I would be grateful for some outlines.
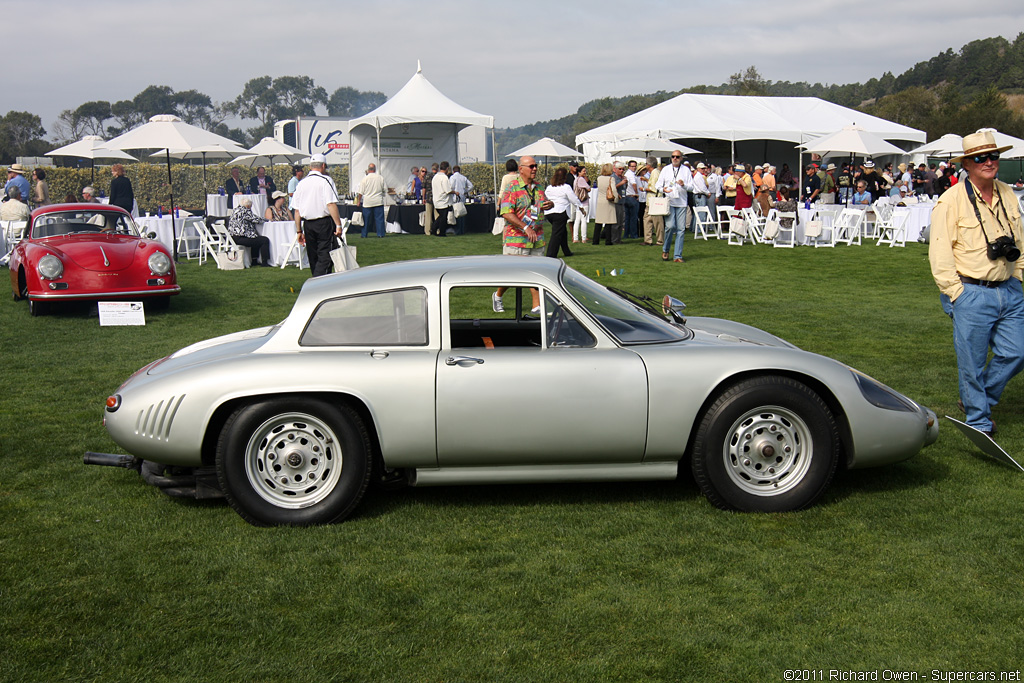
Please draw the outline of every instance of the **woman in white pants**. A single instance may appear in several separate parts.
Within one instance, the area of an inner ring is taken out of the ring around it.
[[[585,244],[588,240],[587,233],[589,218],[588,212],[589,208],[589,198],[591,187],[587,178],[587,172],[585,167],[581,166],[579,170],[579,174],[574,183],[573,190],[582,203],[582,207],[577,207],[573,224],[573,243],[581,242]]]

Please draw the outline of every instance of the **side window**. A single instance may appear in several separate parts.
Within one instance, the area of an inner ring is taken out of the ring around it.
[[[514,287],[502,288],[501,306],[495,304],[495,287],[466,286],[451,288],[448,293],[449,304],[448,308],[450,340],[452,348],[479,348],[540,347],[542,334],[540,314],[532,312],[533,290],[527,287]],[[504,309],[498,312],[495,308]]]
[[[315,311],[300,339],[300,346],[349,345],[369,346],[378,345],[426,345],[427,339],[426,291],[421,288],[374,293],[325,301]]]
[[[549,292],[545,292],[545,326],[547,337],[547,344],[548,348],[563,347],[587,347],[594,346],[596,341],[587,329],[566,309],[552,297]]]

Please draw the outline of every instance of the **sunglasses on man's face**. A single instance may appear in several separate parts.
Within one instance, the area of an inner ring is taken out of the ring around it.
[[[996,152],[986,154],[976,155],[969,157],[975,164],[982,164],[989,160],[994,161],[999,161],[1000,157],[1000,153]]]
[[[682,157],[678,155],[672,155],[671,158],[674,159],[681,159]]]
[[[531,165],[526,165],[526,168],[533,169],[539,168],[537,164],[533,164]]]

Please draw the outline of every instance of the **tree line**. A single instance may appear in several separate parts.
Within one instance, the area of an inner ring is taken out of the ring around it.
[[[329,116],[352,118],[368,113],[386,101],[384,94],[376,91],[362,91],[349,87],[340,87],[328,96],[326,89],[305,76],[262,76],[249,80],[233,100],[218,103],[206,94],[195,90],[176,91],[166,85],[150,85],[132,98],[113,102],[102,100],[90,101],[60,112],[47,140],[47,133],[39,116],[29,112],[11,111],[0,119],[0,163],[11,163],[19,156],[41,156],[54,147],[76,141],[87,135],[97,135],[109,139],[135,127],[157,114],[175,114],[184,121],[249,146],[273,134],[273,125],[278,120],[317,115],[318,108]],[[254,125],[245,129],[229,127],[225,122],[234,118],[256,121]]]
[[[697,85],[678,90],[592,100],[582,105],[575,114],[552,120],[496,131],[496,146],[501,150],[514,150],[545,135],[573,147],[577,135],[685,93],[766,96],[815,97],[926,131],[930,140],[947,133],[968,134],[982,127],[994,127],[1009,134],[1024,138],[1024,118],[1009,106],[1005,95],[1024,93],[1024,32],[1011,42],[1001,36],[971,41],[956,52],[950,48],[896,76],[889,71],[864,83],[830,84],[765,80],[754,65],[732,75],[727,83],[716,85]]]

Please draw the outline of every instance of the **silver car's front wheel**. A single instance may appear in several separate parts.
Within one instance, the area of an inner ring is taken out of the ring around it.
[[[351,513],[365,491],[370,475],[370,448],[368,435],[360,417],[350,408],[300,396],[269,399],[239,407],[226,421],[218,442],[216,465],[221,488],[232,507],[249,522],[258,525],[311,525],[339,521]]]
[[[801,382],[783,376],[765,376],[743,380],[723,390],[708,409],[697,430],[692,451],[692,466],[695,478],[708,500],[720,508],[750,511],[783,511],[799,509],[811,504],[823,493],[833,476],[839,460],[839,437],[836,422],[828,406],[814,391]]]

